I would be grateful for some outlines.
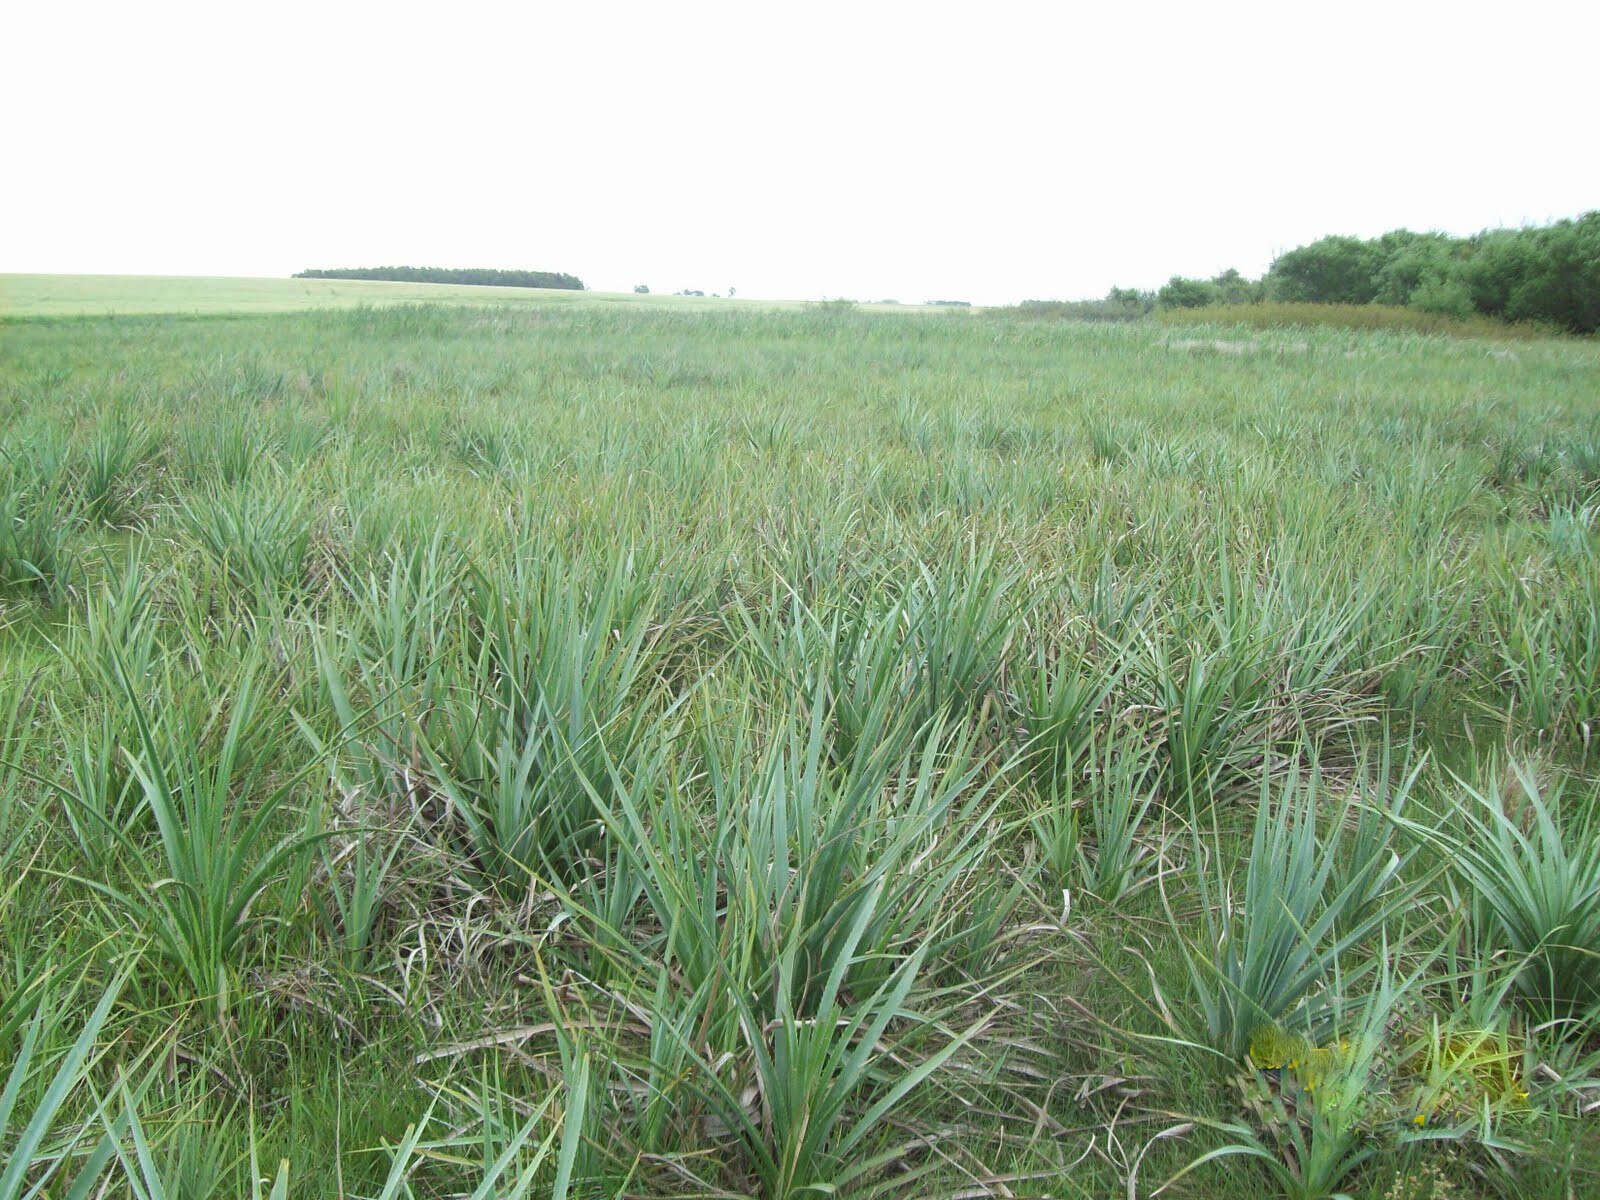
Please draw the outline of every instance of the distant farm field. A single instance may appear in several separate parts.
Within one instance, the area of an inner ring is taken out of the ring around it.
[[[0,274],[0,317],[166,314],[272,313],[306,310],[423,303],[520,306],[557,304],[671,306],[680,310],[799,308],[798,302],[775,302],[699,297],[660,296],[538,288],[450,285],[353,280],[237,277],[50,275]],[[916,306],[871,305],[871,310],[915,310]]]
[[[1136,1196],[1583,1197],[1600,1188],[1600,343],[1569,338],[1498,342],[1383,331],[1047,321],[332,281],[40,281],[0,276],[0,354],[0,1200],[26,1195],[496,1197]]]

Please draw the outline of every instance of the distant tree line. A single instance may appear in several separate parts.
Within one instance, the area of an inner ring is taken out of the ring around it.
[[[477,268],[447,268],[389,266],[366,268],[308,269],[296,274],[293,278],[313,278],[367,280],[585,290],[582,281],[571,274],[555,272]]]
[[[1540,322],[1578,333],[1600,332],[1600,209],[1543,227],[1491,230],[1469,237],[1397,230],[1369,240],[1332,235],[1278,256],[1262,279],[1251,281],[1232,269],[1210,279],[1173,278],[1152,297],[1155,307],[1184,308],[1269,301],[1398,306],[1454,317],[1487,316],[1505,320]]]
[[[1022,302],[1014,311],[1023,316],[1096,321],[1132,321],[1146,316],[1157,307],[1156,293],[1137,289],[1113,287],[1104,300],[1070,301],[1052,301],[1030,300]]]

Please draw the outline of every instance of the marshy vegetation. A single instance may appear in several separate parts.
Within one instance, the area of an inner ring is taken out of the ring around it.
[[[820,311],[690,312],[412,307],[260,317],[10,321],[0,327],[0,1196],[1150,1196],[1570,1197],[1600,1189],[1600,346],[1575,339],[1501,344],[1399,331],[1203,329]]]

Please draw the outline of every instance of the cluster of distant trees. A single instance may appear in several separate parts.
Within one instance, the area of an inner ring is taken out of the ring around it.
[[[1157,307],[1156,293],[1137,289],[1113,287],[1104,300],[1074,301],[1052,301],[1030,300],[1022,302],[1014,311],[1026,316],[1098,321],[1129,321],[1145,317]]]
[[[1252,281],[1231,270],[1209,279],[1173,278],[1152,297],[1155,307],[1183,308],[1268,301],[1392,305],[1461,318],[1479,314],[1506,320],[1542,322],[1577,333],[1600,332],[1600,209],[1576,218],[1541,227],[1490,230],[1471,237],[1397,230],[1369,240],[1340,236],[1329,236],[1279,256],[1262,279]]]
[[[294,278],[319,278],[500,286],[584,290],[584,282],[571,274],[556,272],[478,268],[445,268],[390,266],[367,268],[309,269],[296,274]]]

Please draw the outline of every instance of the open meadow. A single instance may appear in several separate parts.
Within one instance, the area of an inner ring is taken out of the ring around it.
[[[0,318],[144,314],[227,315],[292,312],[319,309],[388,307],[399,304],[545,306],[551,305],[668,307],[679,312],[691,311],[797,309],[804,307],[801,302],[607,292],[514,286],[488,286],[314,278],[0,274]],[[929,311],[918,305],[874,303],[863,311]]]
[[[0,1197],[1150,1197],[1578,1198],[1600,1194],[1600,347],[1577,338],[1507,342],[1400,332],[1034,320],[977,312],[913,314],[538,293],[499,305],[436,304],[252,313],[253,301],[152,299],[193,317],[22,305],[13,289],[0,355]]]
[[[684,307],[722,307],[731,303],[710,298],[642,296],[544,288],[482,286],[316,278],[78,275],[69,276],[0,274],[0,317],[43,317],[142,314],[231,315],[292,312],[316,309],[389,307],[397,304],[549,306],[553,304],[673,304]]]

